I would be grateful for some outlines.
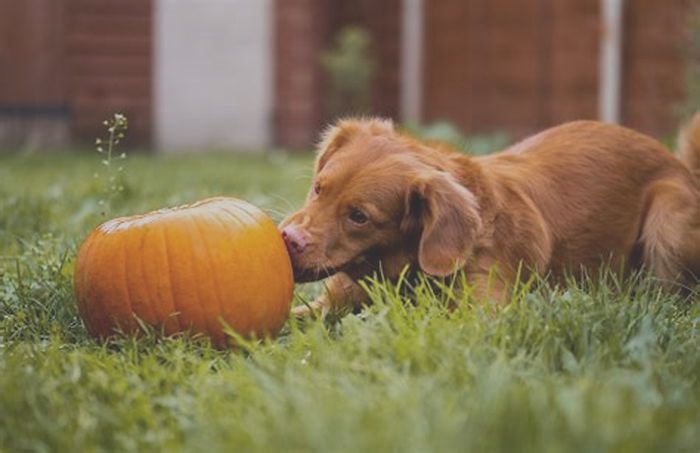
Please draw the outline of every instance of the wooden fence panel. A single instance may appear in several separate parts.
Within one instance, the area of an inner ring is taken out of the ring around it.
[[[64,0],[67,5],[66,41],[68,68],[68,95],[72,108],[72,133],[75,138],[88,142],[104,134],[103,120],[109,118],[115,113],[123,113],[129,118],[128,143],[141,145],[150,144],[152,135],[152,22],[153,0]]]
[[[426,2],[425,70],[424,103],[426,120],[448,119],[467,131],[507,130],[519,137],[547,126],[579,118],[596,118],[598,114],[598,60],[600,40],[600,2],[596,0],[525,0],[518,2],[503,0],[446,0],[439,2]],[[623,42],[622,123],[658,135],[674,130],[677,120],[674,107],[683,97],[683,44],[686,31],[684,16],[691,0],[664,2],[653,0],[626,1]]]
[[[0,0],[0,144],[3,148],[62,146],[68,142],[68,124],[69,110],[67,100],[67,85],[65,59],[64,24],[64,6],[61,0]]]

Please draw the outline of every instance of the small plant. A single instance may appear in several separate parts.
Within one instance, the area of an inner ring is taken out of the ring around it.
[[[466,135],[455,125],[448,121],[441,120],[428,124],[405,124],[404,127],[408,132],[422,140],[442,142],[446,143],[470,155],[480,155],[489,154],[504,149],[511,141],[509,135],[504,132],[497,132],[485,134],[470,135]]]
[[[347,27],[338,32],[333,49],[321,55],[321,64],[331,81],[330,112],[333,116],[352,114],[367,113],[371,106],[371,89],[377,66],[375,61],[371,54],[371,47],[372,41],[368,32],[360,27]]]
[[[101,162],[105,169],[104,177],[106,184],[106,197],[98,202],[101,208],[101,215],[105,217],[111,213],[113,201],[126,190],[123,179],[124,166],[115,164],[118,161],[122,161],[126,159],[126,153],[116,154],[116,147],[121,141],[125,137],[125,133],[128,128],[128,121],[126,116],[116,112],[113,117],[103,122],[108,134],[106,138],[97,138],[95,142],[97,152],[104,156]],[[96,173],[94,178],[100,178],[100,174]]]

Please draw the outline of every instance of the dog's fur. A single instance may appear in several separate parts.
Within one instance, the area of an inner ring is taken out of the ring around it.
[[[391,122],[377,119],[344,120],[327,130],[319,147],[311,190],[303,207],[283,221],[280,227],[291,256],[297,282],[319,280],[330,276],[327,294],[311,308],[359,307],[369,300],[357,282],[380,271],[388,279],[397,278],[404,268],[436,276],[448,276],[461,268],[477,295],[503,302],[511,283],[534,272],[557,279],[568,273],[595,272],[603,263],[616,270],[646,269],[671,288],[692,285],[700,278],[700,113],[691,120],[680,138],[677,158],[654,139],[624,127],[592,121],[575,121],[541,132],[497,154],[473,158],[441,144],[423,143],[395,130]],[[302,315],[308,307],[295,309]]]

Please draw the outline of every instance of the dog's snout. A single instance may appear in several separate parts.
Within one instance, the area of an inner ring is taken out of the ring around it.
[[[281,233],[290,254],[300,254],[305,250],[307,243],[302,232],[294,225],[289,225],[284,227]]]

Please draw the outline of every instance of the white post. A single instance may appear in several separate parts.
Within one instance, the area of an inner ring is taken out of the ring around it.
[[[620,123],[621,86],[622,74],[622,41],[624,0],[601,0],[602,24],[600,47],[599,74],[599,97],[598,101],[599,117],[603,122]]]
[[[400,72],[400,113],[402,121],[420,122],[422,114],[423,78],[423,36],[424,0],[403,0],[402,9],[401,57]]]
[[[268,145],[271,137],[272,89],[273,72],[272,49],[272,0],[155,0],[154,59],[154,119],[156,143],[160,151],[171,152],[213,149],[259,149]]]

